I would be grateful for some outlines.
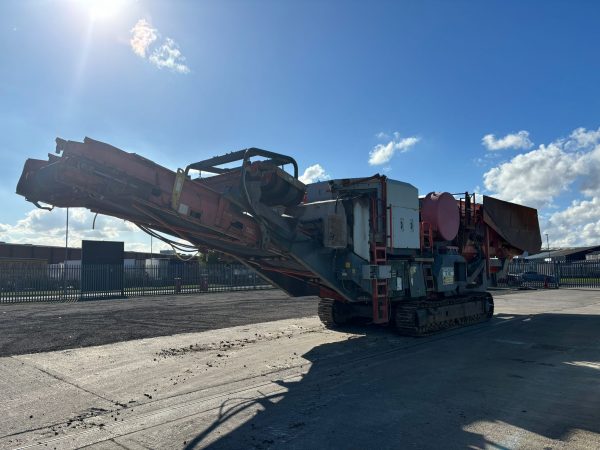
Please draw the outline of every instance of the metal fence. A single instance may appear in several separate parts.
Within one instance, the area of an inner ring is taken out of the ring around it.
[[[271,288],[270,284],[255,272],[239,264],[204,264],[196,262],[160,264],[147,267],[126,267],[105,265],[87,266],[45,266],[27,267],[20,265],[0,265],[0,303],[66,301],[75,301],[99,299],[215,292],[222,292]],[[552,262],[514,261],[509,264],[506,273],[495,280],[497,287],[528,288],[600,288],[600,261]]]
[[[148,267],[127,267],[106,265],[53,267],[47,266],[25,268],[21,267],[0,267],[0,303],[26,302],[75,301],[114,298],[216,292],[262,289],[271,288],[270,284],[252,270],[237,264],[203,264],[195,262],[177,264],[159,265]]]
[[[508,265],[508,269],[505,275],[497,280],[497,285],[501,287],[532,288],[600,288],[600,261],[592,260],[594,261],[550,262],[524,261],[513,261]]]

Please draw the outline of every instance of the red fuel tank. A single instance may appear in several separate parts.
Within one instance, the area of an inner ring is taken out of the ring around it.
[[[454,239],[458,232],[460,221],[459,211],[456,199],[450,194],[446,192],[438,193],[433,192],[428,194],[422,199],[421,206],[421,220],[430,224],[435,233],[444,240],[450,241]]]

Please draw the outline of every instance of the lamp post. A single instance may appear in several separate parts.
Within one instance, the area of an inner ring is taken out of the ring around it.
[[[63,292],[65,299],[67,294],[66,272],[67,268],[68,250],[68,244],[69,222],[69,209],[67,206],[66,211],[66,221],[65,244],[65,255],[63,265]]]

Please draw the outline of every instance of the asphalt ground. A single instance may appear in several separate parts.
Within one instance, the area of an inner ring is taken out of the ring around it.
[[[317,297],[292,298],[277,289],[262,290],[192,295],[145,297],[124,299],[87,301],[68,303],[38,303],[0,304],[0,356],[6,356],[92,346],[144,338],[203,331],[277,320],[297,318],[315,315],[317,310]]]
[[[600,291],[562,290],[521,291],[512,295],[496,295],[496,314],[490,321],[422,338],[401,337],[389,327],[366,326],[334,331],[325,329],[315,315],[211,330],[127,341],[98,346],[0,358],[0,449],[24,448],[91,449],[283,449],[497,449],[600,449]]]

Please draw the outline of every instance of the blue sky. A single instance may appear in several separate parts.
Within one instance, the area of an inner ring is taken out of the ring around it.
[[[433,191],[478,191],[539,207],[544,229],[553,245],[600,244],[600,61],[598,57],[600,4],[593,1],[364,1],[195,1],[73,0],[57,1],[3,0],[0,5],[0,132],[3,138],[0,184],[4,206],[0,215],[0,240],[60,243],[64,212],[32,213],[32,206],[13,192],[26,157],[42,158],[54,149],[55,136],[78,141],[88,136],[145,156],[173,169],[219,153],[255,146],[295,156],[302,170],[312,167],[308,174],[334,177],[364,176],[378,172],[417,185],[421,194]],[[74,238],[125,238],[130,248],[144,248],[149,240],[120,221],[105,219],[92,231],[90,217],[82,212],[74,218]]]

